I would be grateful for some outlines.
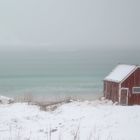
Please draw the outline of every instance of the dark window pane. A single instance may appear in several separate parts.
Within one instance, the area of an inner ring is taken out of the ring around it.
[[[133,93],[140,93],[140,87],[133,87]]]

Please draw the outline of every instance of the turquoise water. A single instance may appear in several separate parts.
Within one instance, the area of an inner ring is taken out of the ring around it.
[[[49,96],[47,97],[54,96],[73,96],[88,97],[92,95],[94,96],[101,95],[102,91],[102,81],[91,76],[86,76],[81,77],[79,76],[75,77],[69,76],[54,76],[56,77],[50,76],[21,76],[15,77],[1,77],[0,80],[0,90],[1,94],[9,96],[11,96],[31,94],[35,96]]]
[[[82,51],[68,52],[59,52],[37,51],[23,51],[15,52],[17,51],[9,52],[0,52],[0,94],[8,96],[18,96],[27,94],[31,94],[35,96],[44,96],[48,97],[53,96],[55,97],[60,96],[73,96],[94,97],[98,97],[102,95],[103,88],[103,84],[102,80],[118,63],[122,63],[137,64],[140,57],[139,55],[139,51],[125,50],[96,50],[86,51]]]

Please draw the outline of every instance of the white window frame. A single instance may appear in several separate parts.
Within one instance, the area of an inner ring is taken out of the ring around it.
[[[140,92],[136,92],[135,93],[134,88],[140,88],[140,87],[133,87],[132,90],[132,94],[140,94]]]

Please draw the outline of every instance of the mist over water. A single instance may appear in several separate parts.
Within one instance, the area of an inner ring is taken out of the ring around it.
[[[102,95],[103,84],[102,81],[107,74],[119,63],[135,64],[139,64],[140,57],[139,54],[139,50],[121,49],[112,50],[106,49],[99,50],[99,49],[94,50],[84,49],[85,50],[69,51],[49,51],[45,50],[33,51],[14,51],[0,52],[0,94],[8,96],[18,96],[26,94],[31,94],[35,96],[44,96],[48,97],[55,96],[53,97],[64,96],[80,96],[85,98],[90,97],[94,97],[92,98],[98,97]]]
[[[119,63],[135,64],[139,64],[140,57],[139,53],[140,39],[140,27],[139,29],[140,21],[140,1],[136,0],[115,0],[117,1],[107,0],[96,1],[90,0],[81,0],[77,1],[73,0],[46,0],[42,1],[32,0],[26,0],[22,1],[16,0],[8,0],[4,1],[0,1],[0,17],[1,21],[0,28],[0,94],[10,96],[19,96],[25,94],[32,94],[35,96],[44,96],[48,97],[53,96],[73,96],[95,97],[102,95],[103,85],[102,79]]]

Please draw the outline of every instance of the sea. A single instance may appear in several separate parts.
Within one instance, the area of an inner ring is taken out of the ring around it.
[[[0,54],[0,95],[12,97],[22,96],[27,95],[31,95],[37,98],[41,97],[42,98],[47,98],[76,97],[84,99],[95,99],[103,96],[103,79],[117,64],[121,63],[134,64],[138,64],[140,58],[139,54],[139,50],[119,49],[116,50],[112,49],[106,49],[108,50],[102,49],[88,49],[67,51],[59,50],[55,51],[41,50],[25,50],[1,51]]]

